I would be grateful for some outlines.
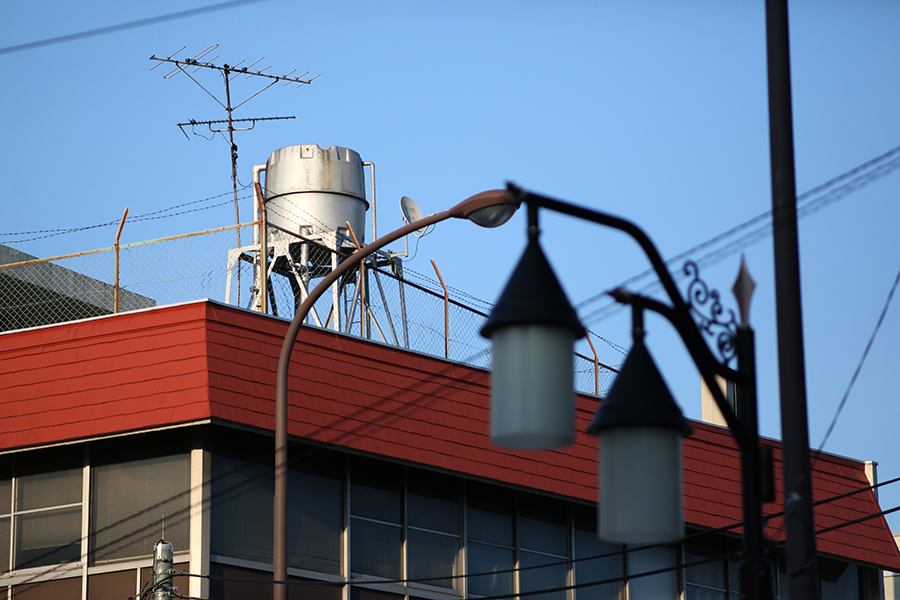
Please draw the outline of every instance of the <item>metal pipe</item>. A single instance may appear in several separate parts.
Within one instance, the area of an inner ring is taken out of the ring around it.
[[[364,282],[365,280],[365,261],[363,260],[360,264],[358,278],[358,286],[360,301],[360,337],[365,337],[366,301]],[[345,222],[358,251],[361,246],[349,221]],[[348,332],[350,325],[348,322]]]
[[[266,225],[267,221],[265,202],[258,179],[254,181],[254,191],[257,201],[254,205],[255,212],[259,213],[254,216],[254,220],[258,220],[260,224],[258,229],[254,227],[254,232],[260,231],[258,237],[258,241],[260,249],[257,264],[255,265],[258,277],[259,311],[265,314],[268,312],[267,307],[267,291],[268,273],[267,264],[268,260],[267,229]],[[254,173],[255,178],[258,173]]]
[[[373,161],[363,161],[361,165],[370,167],[370,183],[371,195],[372,225],[372,238],[373,240],[377,239],[376,224],[376,209],[375,186],[375,166]]]
[[[766,0],[766,15],[769,119],[777,329],[784,480],[784,498],[787,568],[790,597],[794,600],[811,600],[819,597],[809,444],[806,381],[805,375],[794,156],[788,15],[786,0]]]
[[[585,336],[585,337],[592,350],[594,356],[595,384],[595,395],[599,397],[599,359],[598,354],[590,338],[589,334]]]
[[[120,237],[130,208],[126,206],[117,231],[114,242],[114,311],[116,315],[119,311],[120,290],[119,281],[119,272],[120,268],[119,257],[119,247]]]
[[[444,291],[445,324],[445,358],[449,358],[449,296],[447,287],[444,282],[436,264],[432,258],[431,263]]]
[[[265,164],[258,164],[253,167],[253,177],[252,182],[256,191],[257,187],[261,188],[261,183],[260,174],[262,171],[266,171],[267,165]],[[253,221],[260,221],[259,214],[260,206],[257,202],[253,202]],[[259,237],[260,233],[260,230],[254,230],[254,245],[258,245],[260,241]],[[263,197],[263,203],[265,200],[263,195]]]

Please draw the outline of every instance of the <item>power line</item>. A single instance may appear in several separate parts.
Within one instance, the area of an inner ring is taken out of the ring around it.
[[[0,55],[8,54],[100,36],[104,35],[192,17],[230,9],[264,1],[265,0],[231,0],[231,1],[154,17],[136,20],[116,25],[109,26],[17,45],[0,48]]]
[[[887,175],[900,168],[900,145],[798,196],[798,219],[808,216]],[[772,211],[766,211],[665,261],[670,268],[680,261],[708,249],[706,253],[693,261],[699,265],[711,265],[731,255],[769,235],[772,229]],[[582,322],[600,322],[622,307],[610,299],[607,303],[582,316]],[[653,269],[647,269],[625,280],[615,287],[630,287],[654,274]],[[577,304],[576,308],[581,309],[595,302],[609,299],[605,291],[588,298]],[[660,282],[653,280],[636,290],[642,293],[659,287]],[[673,272],[674,279],[680,278],[680,270]]]
[[[288,585],[299,586],[313,585],[342,586],[400,585],[412,583],[427,583],[434,580],[463,579],[519,572],[562,565],[569,565],[577,562],[600,559],[654,548],[664,545],[650,545],[589,557],[531,566],[462,575],[416,579],[356,581],[321,581],[317,580],[289,581],[283,582]],[[544,588],[509,594],[478,597],[482,600],[503,600],[515,596],[529,596],[587,588],[614,583],[620,583],[635,579],[686,569],[711,563],[740,557],[742,553],[738,551],[692,561],[652,570],[627,574],[605,579],[552,588]],[[821,535],[869,520],[900,511],[900,505],[892,508],[873,513],[829,527],[817,530],[815,535]],[[207,579],[211,581],[236,582],[269,585],[273,585],[272,581],[244,578],[223,577],[188,573],[183,571],[175,575]],[[685,540],[701,535],[710,534],[709,530],[690,536],[686,536]]]
[[[63,229],[51,229],[16,232],[0,233],[0,239],[7,238],[4,243],[21,243],[100,228],[115,226],[119,224],[119,220],[85,226]],[[189,209],[178,212],[171,212],[186,207],[218,199],[227,196],[231,196],[232,192],[228,192],[199,200],[191,201],[159,210],[134,216],[127,222],[132,223],[168,218],[219,207],[231,203],[230,199],[213,205]],[[247,199],[251,196],[244,196],[240,199]]]
[[[871,334],[865,348],[840,402],[833,418],[821,442],[812,459],[812,464],[814,465],[822,451],[834,428],[858,376],[867,357],[879,330],[883,322],[899,282],[900,282],[900,271],[898,271],[876,324],[874,329]]]
[[[517,572],[607,558],[665,546],[665,544],[652,544],[623,549],[594,556],[561,560],[556,562],[528,567],[520,567],[483,573],[416,579],[371,581],[367,582],[333,582],[334,585],[351,585],[355,583],[401,584],[412,583],[425,583],[435,580],[458,579]],[[814,502],[814,507],[826,504],[857,494],[900,482],[899,477],[890,480],[859,488]],[[890,509],[874,513],[821,530],[816,534],[821,534],[899,511],[900,507]],[[136,514],[124,518],[97,532],[89,533],[89,536],[104,531],[157,508],[163,504],[177,498],[191,493],[191,489],[178,493]],[[686,536],[685,540],[695,539],[735,529],[744,524],[740,521],[719,528],[700,531]],[[317,447],[308,447],[302,458],[298,457],[291,460],[292,465],[302,460],[306,465],[327,451]],[[268,477],[269,473],[265,473],[236,484],[222,493],[232,492],[231,498],[242,493],[241,488],[254,481]],[[68,563],[62,563],[36,574],[18,585],[30,583],[66,567]],[[126,540],[126,535],[92,550],[95,552],[107,549]],[[169,517],[183,520],[190,512],[190,506]],[[783,510],[765,515],[766,520],[783,516]],[[184,573],[184,576],[214,578],[209,576]],[[51,551],[33,560],[39,560],[55,552]],[[255,463],[249,462],[243,468],[250,468]],[[320,584],[329,584],[329,582],[315,581]],[[307,582],[287,582],[291,584],[298,584]],[[219,578],[225,580],[233,580],[228,578]],[[233,581],[243,581],[238,578]],[[213,502],[211,497],[208,502]],[[215,480],[211,478],[209,483]]]

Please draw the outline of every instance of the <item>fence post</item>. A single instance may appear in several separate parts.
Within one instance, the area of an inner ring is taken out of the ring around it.
[[[445,284],[434,260],[431,258],[431,263],[444,290],[445,326],[445,358],[449,358],[449,298],[447,286]]]
[[[114,312],[116,315],[119,311],[119,298],[120,294],[119,279],[119,273],[120,269],[119,260],[119,249],[120,237],[130,208],[126,206],[117,231],[114,242]]]

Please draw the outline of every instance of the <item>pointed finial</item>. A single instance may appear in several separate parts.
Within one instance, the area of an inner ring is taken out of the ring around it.
[[[756,285],[747,268],[744,255],[742,254],[739,272],[732,291],[737,301],[741,318],[741,326],[749,326],[749,313],[750,301]]]

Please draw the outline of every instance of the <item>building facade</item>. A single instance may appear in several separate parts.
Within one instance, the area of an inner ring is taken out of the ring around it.
[[[741,517],[739,457],[727,429],[697,422],[684,448],[686,540],[677,544],[636,549],[606,544],[596,538],[597,441],[583,432],[600,400],[592,396],[577,397],[577,443],[563,450],[520,453],[489,444],[489,371],[319,329],[303,328],[294,354],[289,395],[290,453],[288,535],[289,597],[317,600],[392,600],[520,597],[553,600],[673,598],[736,599]],[[206,300],[3,333],[0,341],[0,598],[118,600],[149,593],[152,546],[162,538],[175,545],[176,585],[181,596],[219,600],[271,597],[274,389],[278,354],[288,324],[282,320]],[[877,600],[882,594],[880,569],[900,571],[900,555],[882,516],[862,462],[825,454],[814,465],[814,487],[823,598]],[[784,599],[779,448],[777,442],[765,440],[775,453],[776,502],[766,506],[779,597]]]

